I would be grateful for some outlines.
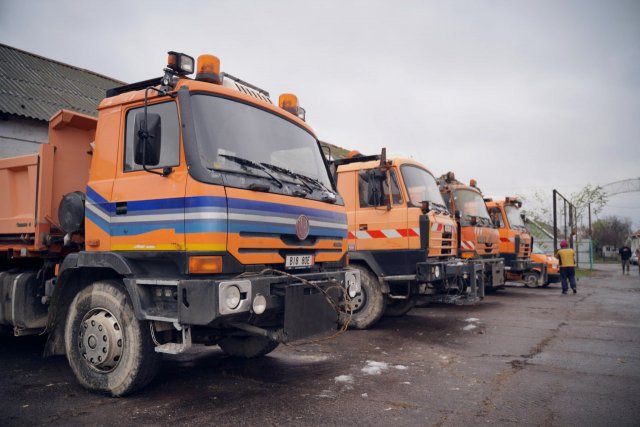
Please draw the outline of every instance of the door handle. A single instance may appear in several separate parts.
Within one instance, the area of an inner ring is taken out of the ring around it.
[[[360,224],[359,226],[359,230],[362,231],[362,230],[366,230],[368,229],[368,225],[366,224]]]
[[[116,202],[116,215],[122,215],[127,214],[127,202]]]

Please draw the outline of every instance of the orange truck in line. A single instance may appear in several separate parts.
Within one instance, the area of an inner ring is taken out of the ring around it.
[[[483,199],[482,193],[473,179],[468,186],[457,180],[453,172],[449,172],[438,179],[441,193],[448,208],[458,220],[458,256],[464,259],[472,260],[482,266],[482,273],[480,277],[484,284],[486,290],[503,287],[505,283],[505,269],[504,261],[500,256],[500,236],[497,227],[491,219]]]
[[[530,258],[533,246],[533,237],[527,229],[523,219],[525,214],[521,213],[522,201],[515,197],[507,197],[501,200],[485,199],[486,205],[491,218],[499,226],[500,242],[500,255],[505,262],[506,279],[511,280],[522,280],[527,287],[537,287],[545,283],[547,273],[545,264],[535,263]]]
[[[546,288],[549,284],[560,282],[559,261],[555,256],[546,254],[540,246],[535,242],[530,257],[534,266],[531,270],[523,274],[509,273],[508,278],[509,280],[520,281],[531,287],[537,287],[540,281],[539,278],[544,277],[542,265],[546,266],[546,279],[541,286]]]
[[[332,161],[336,171],[338,190],[344,199],[347,210],[350,265],[359,269],[361,276],[361,292],[353,301],[353,313],[349,325],[354,328],[365,329],[376,323],[382,315],[397,316],[407,313],[418,299],[425,302],[474,303],[484,296],[484,287],[475,280],[480,267],[457,258],[457,227],[455,219],[445,207],[433,174],[421,164],[411,159],[398,158],[387,160],[384,148],[382,154],[373,156],[358,156]]]
[[[268,92],[220,71],[218,58],[207,54],[198,58],[196,78],[186,77],[194,72],[194,58],[171,51],[164,76],[110,90],[99,106],[98,119],[62,110],[49,121],[49,142],[41,146],[38,154],[0,160],[0,328],[18,335],[48,333],[45,355],[65,354],[78,381],[89,390],[122,396],[144,387],[155,375],[161,353],[179,354],[194,344],[219,345],[226,354],[248,358],[265,355],[281,344],[336,329],[340,311],[360,290],[359,270],[348,268],[346,213],[319,144],[293,94],[281,95],[278,106],[272,104]]]

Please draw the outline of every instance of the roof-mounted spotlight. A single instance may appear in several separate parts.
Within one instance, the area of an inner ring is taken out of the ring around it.
[[[185,54],[173,51],[168,51],[168,57],[167,68],[173,71],[176,75],[181,76],[185,76],[194,73],[194,66],[195,62],[193,57]]]

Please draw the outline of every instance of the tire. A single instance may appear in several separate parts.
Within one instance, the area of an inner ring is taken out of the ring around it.
[[[340,317],[340,322],[344,325],[348,320],[348,328],[362,330],[370,327],[379,321],[383,314],[385,309],[385,299],[377,276],[366,267],[357,264],[352,266],[360,270],[361,280],[361,293],[352,300],[354,306],[350,321],[349,320],[349,315],[342,313]]]
[[[415,298],[399,299],[393,299],[387,298],[383,315],[389,317],[400,317],[405,315],[414,307],[416,303]]]
[[[155,352],[148,322],[136,319],[130,299],[120,282],[115,281],[98,281],[79,292],[70,305],[65,328],[65,349],[68,362],[81,385],[93,392],[105,393],[114,396],[123,396],[143,388],[155,377],[159,364],[159,355]]]
[[[540,274],[534,271],[532,271],[523,274],[523,279],[525,286],[531,288],[535,288],[539,287],[538,281],[539,281]]]
[[[247,337],[228,337],[221,340],[218,344],[223,351],[227,354],[233,356],[246,359],[261,357],[275,350],[279,345],[278,341],[273,341],[264,337],[251,336]]]

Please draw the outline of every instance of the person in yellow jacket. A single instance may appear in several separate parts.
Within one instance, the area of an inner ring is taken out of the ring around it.
[[[556,256],[559,260],[562,289],[562,294],[567,294],[568,288],[568,282],[569,282],[574,294],[577,292],[575,276],[575,253],[573,249],[569,248],[566,239],[560,242],[561,249],[556,252]]]

